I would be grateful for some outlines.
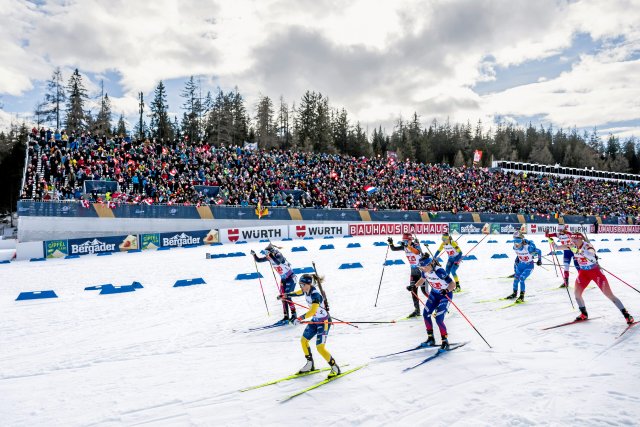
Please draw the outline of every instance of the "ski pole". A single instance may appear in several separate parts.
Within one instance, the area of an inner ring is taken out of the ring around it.
[[[639,290],[623,280],[608,270],[601,266],[600,267],[601,269],[608,273],[612,276],[620,281],[631,288],[640,293],[640,290]]]
[[[452,300],[448,295],[444,295],[453,305],[464,318],[472,327],[476,332],[491,349],[492,347],[486,340],[473,324],[466,316],[462,311]]]
[[[282,298],[282,301],[290,302],[299,307],[304,308],[308,310],[310,308],[306,306],[295,302],[285,298]],[[351,322],[347,322],[340,319],[332,315],[331,317],[337,320],[338,321],[343,322],[346,324],[351,324]],[[358,328],[358,326],[354,325],[350,325],[356,328]]]
[[[385,259],[383,265],[383,267],[379,283],[379,287],[377,293],[375,302],[374,307],[377,307],[377,303],[381,286],[382,281],[386,265],[386,263],[389,251],[389,245],[387,245],[387,251],[386,249]]]
[[[557,267],[556,267],[554,255],[555,255],[555,250],[553,249],[551,241],[549,239],[549,244],[550,250],[552,254],[552,259],[554,267],[554,270],[556,274],[556,277],[560,277],[558,275]]]
[[[348,322],[342,321],[335,321],[327,322],[325,323],[332,324],[394,324],[397,322],[394,320],[390,321],[352,321]],[[324,324],[325,322],[318,321],[316,322],[311,322],[303,321],[299,323],[308,324]]]
[[[270,316],[270,314],[266,300],[266,298],[262,284],[259,271],[255,259],[254,260],[254,264],[256,271],[257,275],[258,273],[258,278],[264,301],[268,316]]]
[[[572,309],[575,309],[575,307],[573,303],[573,298],[572,300],[571,295],[568,286],[566,288],[568,296],[570,300],[571,306],[572,304]],[[545,260],[549,260],[550,259],[545,256],[541,257],[545,259]],[[552,247],[552,253],[556,254],[555,253],[555,249],[554,251]],[[550,265],[548,264],[542,264],[545,265]],[[556,265],[554,261],[554,266]],[[558,264],[559,266],[559,261]],[[553,259],[552,260],[553,262]]]
[[[485,239],[490,235],[488,234],[486,234],[482,239],[467,252],[463,257],[463,258],[467,256],[474,249]]]

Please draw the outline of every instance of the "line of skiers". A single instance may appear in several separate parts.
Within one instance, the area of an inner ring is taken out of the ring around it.
[[[432,317],[434,315],[441,339],[440,349],[449,349],[448,333],[444,320],[455,291],[460,293],[461,289],[457,272],[464,255],[456,241],[447,232],[441,236],[442,242],[433,256],[426,243],[426,251],[423,250],[417,237],[410,233],[404,233],[397,246],[391,237],[387,238],[390,251],[403,251],[410,266],[409,284],[406,288],[411,294],[414,309],[407,318],[420,316],[420,301],[418,289],[427,297],[422,313],[428,339],[421,345],[428,347],[436,345]],[[331,367],[329,378],[340,375],[341,370],[325,346],[332,322],[326,297],[322,288],[323,279],[315,273],[302,275],[299,281],[300,289],[295,291],[296,277],[290,264],[276,246],[270,243],[262,252],[262,258],[252,251],[255,262],[269,262],[275,272],[280,275],[280,294],[277,298],[282,301],[284,317],[280,322],[305,323],[306,327],[301,338],[301,344],[306,362],[298,373],[302,374],[316,370],[309,343],[315,337],[317,350]],[[578,321],[589,319],[582,294],[590,282],[594,281],[606,297],[610,299],[622,313],[627,323],[632,324],[634,320],[619,299],[613,294],[606,278],[599,267],[596,252],[583,233],[572,233],[567,226],[561,226],[556,234],[546,233],[554,250],[563,250],[563,282],[561,287],[569,287],[569,267],[572,260],[578,272],[575,284],[575,297],[580,310]],[[513,292],[503,299],[515,299],[518,304],[524,302],[526,289],[525,281],[533,272],[534,264],[541,265],[542,253],[531,240],[525,238],[521,230],[513,234],[513,249],[516,255],[514,266]],[[297,316],[296,305],[290,298],[304,296],[309,308],[305,315]],[[446,251],[448,258],[443,269],[437,256]],[[558,238],[559,244],[554,243],[553,238]]]

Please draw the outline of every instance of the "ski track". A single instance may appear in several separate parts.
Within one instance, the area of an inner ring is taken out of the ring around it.
[[[615,338],[625,327],[621,314],[599,291],[589,290],[584,296],[590,315],[601,319],[546,331],[541,329],[576,317],[565,291],[552,288],[561,282],[551,265],[546,271],[537,267],[527,281],[527,304],[496,311],[505,301],[475,304],[479,300],[501,298],[511,292],[511,280],[495,277],[513,272],[513,252],[506,236],[496,236],[497,244],[482,243],[472,251],[479,261],[463,261],[459,273],[464,293],[454,295],[454,301],[493,347],[489,348],[451,304],[446,318],[451,342],[471,341],[463,348],[446,354],[404,374],[402,370],[430,356],[435,348],[374,360],[370,357],[412,348],[426,339],[423,318],[387,324],[334,325],[326,346],[340,364],[354,367],[368,362],[367,367],[282,404],[279,400],[325,378],[325,372],[241,393],[240,389],[295,373],[304,362],[299,341],[303,326],[289,326],[248,333],[246,329],[275,323],[282,316],[274,279],[267,264],[258,265],[271,316],[267,316],[258,280],[234,281],[235,275],[256,271],[250,257],[207,260],[204,254],[262,249],[264,243],[195,248],[31,263],[17,262],[0,266],[0,421],[7,426],[48,426],[317,425],[319,415],[327,425],[532,426],[578,425],[582,426],[637,425],[640,418],[640,360],[637,356],[640,333],[633,329],[619,339]],[[409,265],[386,266],[377,308],[373,308],[386,249],[371,245],[387,236],[331,240],[336,250],[318,251],[324,240],[282,242],[283,252],[295,268],[309,266],[315,261],[321,275],[327,276],[325,288],[334,316],[351,321],[388,321],[405,317],[412,309],[407,287]],[[602,241],[598,235],[595,248],[608,247],[613,252],[600,255],[603,266],[637,287],[640,277],[634,266],[640,241]],[[640,318],[640,296],[610,276],[611,287],[633,315]],[[138,280],[144,288],[129,294],[103,295],[83,288],[108,283],[123,285]],[[55,289],[59,299],[14,302],[20,291]],[[207,284],[172,289],[176,280],[203,277]],[[340,263],[361,261],[364,269],[338,270]],[[464,252],[472,246],[464,235],[459,241]],[[312,346],[317,367],[327,366]],[[490,259],[492,253],[508,253],[509,259]],[[290,252],[290,247],[305,245],[309,252]],[[346,249],[347,242],[361,242],[362,248]],[[388,259],[403,259],[402,253],[389,253]],[[617,253],[619,247],[631,247],[633,252]],[[541,235],[532,238],[540,247]]]

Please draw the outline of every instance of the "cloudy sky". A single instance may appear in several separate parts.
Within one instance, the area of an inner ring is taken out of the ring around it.
[[[134,122],[137,109],[136,93],[143,90],[148,100],[160,79],[168,85],[170,110],[181,116],[179,93],[189,75],[199,76],[204,90],[240,88],[253,115],[257,98],[261,95],[296,103],[306,90],[316,90],[329,97],[332,106],[346,108],[352,118],[371,128],[382,124],[389,133],[398,117],[408,118],[416,111],[424,124],[446,118],[456,122],[482,122],[510,121],[597,130],[601,135],[640,136],[640,0],[575,1],[527,0],[461,0],[441,1],[393,0],[229,0],[225,1],[187,0],[56,0],[46,1],[0,0],[0,121],[28,118],[44,92],[44,85],[56,66],[61,66],[65,80],[78,67],[92,96],[98,96],[101,80],[112,101],[114,114],[123,113]]]

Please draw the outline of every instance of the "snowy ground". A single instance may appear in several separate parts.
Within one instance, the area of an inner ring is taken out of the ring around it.
[[[574,318],[566,291],[556,289],[560,282],[551,266],[537,267],[528,281],[528,304],[497,311],[506,302],[480,303],[476,301],[506,296],[511,290],[511,281],[500,277],[511,274],[513,255],[506,236],[490,237],[499,243],[482,242],[473,252],[479,260],[462,262],[459,273],[464,291],[453,299],[494,348],[490,349],[452,306],[447,322],[451,342],[471,341],[464,347],[409,372],[401,372],[433,352],[429,349],[383,360],[370,357],[412,347],[426,339],[422,319],[385,324],[333,327],[327,346],[339,364],[354,367],[368,362],[364,369],[282,404],[280,399],[323,378],[323,373],[243,393],[237,390],[291,374],[305,363],[298,341],[304,326],[292,326],[247,334],[245,329],[275,322],[282,316],[273,277],[266,264],[259,264],[271,315],[267,316],[258,280],[235,281],[236,274],[256,271],[250,257],[207,260],[205,254],[261,249],[264,243],[195,248],[31,263],[22,261],[0,266],[0,418],[2,426],[263,425],[427,425],[431,426],[640,425],[640,327],[616,339],[625,326],[622,315],[597,289],[584,292],[589,314],[599,320],[548,331],[540,329]],[[407,290],[408,265],[386,266],[377,309],[374,304],[386,248],[372,245],[385,237],[283,242],[283,252],[295,267],[310,266],[312,259],[327,279],[325,288],[334,315],[345,320],[359,321],[400,319],[412,310]],[[602,265],[639,289],[640,277],[636,264],[640,247],[639,237],[597,235],[594,245],[613,251],[600,257]],[[636,318],[640,317],[640,294],[612,278],[612,289]],[[129,284],[135,280],[145,287],[132,293],[104,295],[83,288],[106,283]],[[55,289],[59,299],[14,301],[21,291]],[[204,278],[207,284],[173,289],[176,279]],[[364,269],[338,270],[340,263],[361,262]],[[474,245],[466,242],[483,236],[463,236],[459,241],[465,253]],[[336,250],[318,251],[323,243],[334,243]],[[290,247],[303,245],[310,251],[291,253]],[[508,253],[509,259],[490,259],[493,253]],[[362,248],[345,249],[350,242],[361,242]],[[403,258],[400,252],[389,252],[389,259]],[[619,247],[630,247],[633,252],[618,252]],[[326,365],[316,352],[317,366]],[[533,239],[544,249],[541,236]],[[421,236],[436,241],[438,236]]]

